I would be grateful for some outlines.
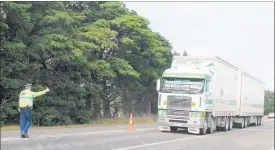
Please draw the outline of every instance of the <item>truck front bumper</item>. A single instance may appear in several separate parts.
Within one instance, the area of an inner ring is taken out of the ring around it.
[[[180,120],[170,119],[164,116],[162,116],[158,118],[158,123],[160,131],[161,130],[170,130],[170,127],[174,127],[192,129],[198,129],[203,127],[203,125],[204,119],[202,118],[195,118],[191,117],[187,120]],[[170,121],[173,120],[173,122]]]

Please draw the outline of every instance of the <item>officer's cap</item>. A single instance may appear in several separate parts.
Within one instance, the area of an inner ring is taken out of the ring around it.
[[[31,87],[33,85],[31,84],[26,84],[23,86],[27,87]]]

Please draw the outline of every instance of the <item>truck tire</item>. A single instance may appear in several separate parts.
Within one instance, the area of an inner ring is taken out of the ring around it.
[[[242,122],[240,123],[235,123],[235,125],[236,127],[241,129],[244,128],[244,118],[242,118]]]
[[[233,127],[233,117],[230,117],[229,120],[229,124],[228,131],[231,131]]]
[[[259,126],[259,117],[256,117],[255,123],[253,123],[253,126]]]
[[[244,116],[244,127],[242,128],[246,128],[248,123],[247,120],[246,116],[245,118]]]
[[[211,120],[209,121],[210,125],[209,123],[209,129],[208,127],[207,133],[212,134],[213,134],[215,129],[216,129],[216,125],[215,120],[213,117],[210,117]]]
[[[208,124],[207,126],[207,121],[208,120],[204,119],[203,128],[200,128],[200,135],[205,135],[207,132]]]
[[[256,126],[259,126],[260,124],[260,117],[257,117],[256,122]]]
[[[178,128],[176,127],[170,127],[170,129],[172,132],[176,132]]]
[[[259,117],[259,126],[263,125],[262,124],[262,117]]]
[[[240,128],[243,129],[244,128],[244,124],[245,120],[243,117],[242,122],[240,125]]]
[[[227,132],[228,131],[229,123],[229,118],[227,117],[225,117],[225,126],[221,128],[223,130],[221,131]]]

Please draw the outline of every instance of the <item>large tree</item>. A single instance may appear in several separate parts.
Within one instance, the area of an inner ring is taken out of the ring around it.
[[[121,107],[126,115],[131,112],[142,113],[151,113],[150,106],[156,100],[155,81],[171,63],[172,56],[170,43],[159,34],[154,32],[148,27],[149,21],[126,8],[122,2],[1,2],[1,32],[1,71],[0,90],[2,123],[13,123],[17,114],[18,94],[25,83],[33,83],[35,90],[41,90],[47,86],[52,90],[49,94],[36,99],[34,106],[34,123],[39,125],[83,123],[103,117],[111,117],[111,113]]]

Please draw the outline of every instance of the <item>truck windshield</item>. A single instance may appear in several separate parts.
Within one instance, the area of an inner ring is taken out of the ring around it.
[[[160,91],[162,92],[169,93],[181,93],[194,94],[198,94],[203,93],[204,85],[205,81],[204,79],[192,78],[163,78],[163,79],[161,83],[161,87]]]

